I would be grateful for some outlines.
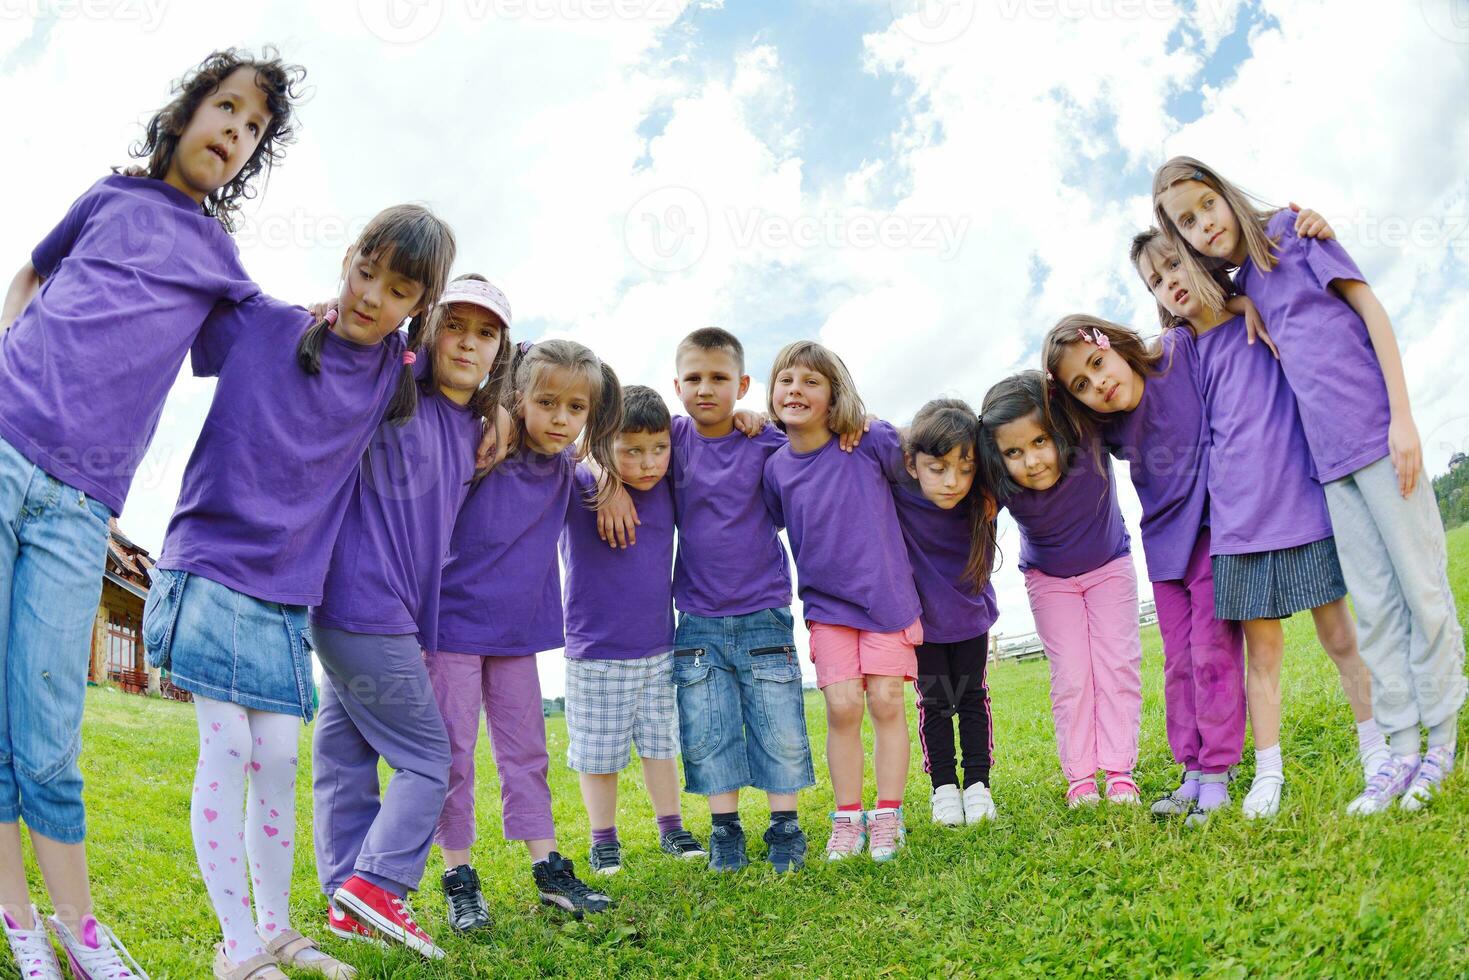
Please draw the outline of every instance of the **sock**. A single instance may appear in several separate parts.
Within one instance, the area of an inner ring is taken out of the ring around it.
[[[836,806],[837,813],[860,812],[863,808],[860,801],[856,803],[846,804],[840,804]]]
[[[776,811],[772,810],[770,814],[770,822],[772,826],[785,822],[789,822],[794,823],[798,821],[798,814],[796,810],[788,810]]]
[[[191,798],[191,831],[197,859],[207,893],[220,925],[226,956],[236,964],[265,952],[251,913],[248,855],[245,846],[246,773],[250,768],[252,737],[246,710],[240,706],[195,695],[194,702],[199,733],[199,758]]]
[[[1283,776],[1282,759],[1280,745],[1277,744],[1266,749],[1256,749],[1256,781],[1265,776],[1271,776],[1283,782]]]
[[[661,836],[670,832],[684,829],[680,813],[677,813],[669,815],[656,817],[656,823],[659,834]]]
[[[741,824],[737,810],[724,813],[715,813],[711,812],[711,817],[712,825],[716,827],[721,826],[730,826],[737,827]]]
[[[1172,794],[1176,799],[1198,800],[1200,795],[1200,778],[1202,774],[1200,770],[1190,770],[1186,769],[1181,784]]]
[[[1383,751],[1387,748],[1387,743],[1382,732],[1374,719],[1370,718],[1356,725],[1359,744],[1359,756],[1364,760],[1374,754]],[[1416,738],[1416,726],[1414,732]],[[1416,754],[1416,746],[1413,753]]]
[[[890,800],[878,799],[875,809],[896,809],[900,808],[902,804],[902,800]]]
[[[1456,740],[1458,717],[1456,715],[1428,729],[1427,738],[1427,743],[1430,748],[1444,747],[1446,746],[1452,748],[1456,746]]]
[[[1403,759],[1416,758],[1419,754],[1421,738],[1417,725],[1413,725],[1407,728],[1390,733],[1387,738],[1386,744],[1392,755]],[[1365,750],[1363,754],[1364,761],[1368,754]],[[1377,738],[1381,743],[1381,735]]]
[[[1228,778],[1227,773],[1205,775],[1195,782],[1199,809],[1208,812],[1219,808],[1229,803]]]
[[[606,842],[618,842],[617,831],[615,825],[605,828],[594,828],[591,832],[591,840],[593,845]]]

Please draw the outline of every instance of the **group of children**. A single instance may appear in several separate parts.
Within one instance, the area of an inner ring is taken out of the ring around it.
[[[300,68],[227,50],[192,71],[148,128],[141,168],[100,179],[36,248],[7,295],[0,330],[0,475],[4,763],[0,767],[0,906],[11,951],[25,977],[61,977],[53,935],[78,979],[146,976],[91,910],[78,756],[88,643],[111,515],[119,513],[181,361],[218,381],[149,590],[142,634],[149,658],[193,695],[200,743],[189,821],[202,879],[222,929],[212,970],[226,980],[279,980],[282,965],[343,979],[355,972],[290,925],[299,731],[317,713],[311,653],[325,672],[312,744],[315,860],[334,935],[398,942],[431,958],[444,955],[406,903],[438,844],[450,927],[461,933],[491,924],[475,868],[474,754],[483,713],[500,779],[504,837],[526,843],[540,900],[579,915],[612,905],[559,853],[535,653],[565,646],[568,764],[579,776],[596,874],[620,870],[616,781],[637,748],[664,853],[732,871],[750,863],[738,800],[743,788],[766,793],[765,859],[780,872],[803,866],[808,848],[796,797],[814,782],[782,529],[787,533],[827,722],[826,751],[834,804],[825,858],[890,860],[902,850],[910,748],[905,685],[914,682],[933,820],[944,825],[991,820],[992,723],[986,677],[1000,508],[1020,526],[1019,563],[1050,666],[1055,731],[1068,804],[1134,803],[1141,695],[1137,584],[1109,457],[1126,459],[1144,511],[1140,531],[1164,640],[1168,740],[1184,779],[1152,809],[1200,822],[1225,805],[1249,717],[1257,753],[1245,816],[1272,816],[1281,804],[1281,618],[1309,608],[1356,717],[1366,785],[1350,812],[1423,807],[1451,769],[1466,679],[1441,526],[1427,485],[1391,324],[1358,270],[1314,213],[1265,212],[1203,163],[1179,157],[1157,171],[1156,227],[1136,236],[1130,258],[1160,309],[1161,339],[1088,315],[1064,317],[1043,340],[1042,367],[995,383],[977,412],[955,398],[928,402],[904,430],[869,416],[842,359],[814,341],[786,344],[770,368],[767,413],[736,410],[750,383],[740,340],[712,326],[692,332],[675,351],[677,417],[652,388],[625,386],[597,355],[573,341],[512,342],[509,299],[481,275],[452,278],[453,231],[423,206],[397,205],[375,216],[344,256],[336,298],[313,312],[264,296],[243,270],[229,232],[239,204],[292,138]],[[43,920],[28,895],[18,822],[24,816],[56,914]],[[709,800],[708,849],[682,825],[678,757],[685,791]],[[874,806],[864,791],[863,720],[873,727]]]

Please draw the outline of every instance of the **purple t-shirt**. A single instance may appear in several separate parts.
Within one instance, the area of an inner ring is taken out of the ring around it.
[[[507,458],[472,488],[454,526],[450,560],[444,571],[441,596],[441,616],[434,651],[493,656],[525,656],[564,645],[560,575],[557,544],[570,507],[586,506],[573,492],[576,463],[572,449],[548,457],[524,448]]]
[[[1208,518],[1207,467],[1209,434],[1198,370],[1198,353],[1192,333],[1187,329],[1166,330],[1161,341],[1163,354],[1156,373],[1146,379],[1142,399],[1133,411],[1109,416],[1103,430],[1104,440],[1112,454],[1129,462],[1130,476],[1142,506],[1141,537],[1150,581],[1182,580],[1194,545]]]
[[[1102,472],[1097,467],[1094,450],[1097,443],[1079,445],[1067,473],[1048,491],[1022,489],[1003,502],[1022,533],[1018,567],[1023,571],[1034,569],[1054,577],[1074,577],[1090,572],[1130,552],[1130,540],[1118,504],[1114,471],[1109,457],[1102,457]]]
[[[897,514],[922,609],[922,626],[925,643],[955,643],[975,638],[988,632],[997,618],[996,594],[990,581],[977,595],[963,579],[972,543],[967,501],[948,511],[929,501],[914,482],[907,480],[892,487]]]
[[[672,580],[674,533],[672,491],[667,477],[647,491],[627,487],[640,519],[635,545],[625,549],[613,549],[598,537],[596,513],[576,503],[594,491],[595,480],[583,466],[576,473],[576,491],[560,541],[560,553],[565,569],[565,656],[571,659],[620,660],[653,656],[672,650],[674,635]]]
[[[362,346],[327,332],[323,342],[320,374],[310,375],[297,364],[295,346],[313,321],[308,311],[261,294],[242,303],[217,306],[199,335],[191,355],[196,375],[219,377],[211,406],[183,478],[179,501],[166,533],[159,567],[198,574],[256,598],[285,604],[314,605],[320,602],[328,563],[352,492],[357,466],[392,397],[400,374],[404,335],[395,332],[378,345]]]
[[[259,291],[242,268],[236,245],[216,219],[206,216],[190,197],[159,180],[113,175],[100,179],[74,203],[60,223],[33,249],[30,262],[44,281],[37,295],[0,338],[0,436],[43,471],[103,502],[113,513],[120,513],[136,470],[154,436],[168,391],[199,329],[217,302],[240,302]]]
[[[1295,214],[1287,209],[1271,217],[1266,231],[1277,242],[1277,267],[1264,273],[1248,258],[1238,271],[1234,282],[1256,305],[1280,352],[1280,362],[1294,394],[1317,478],[1324,483],[1346,476],[1387,455],[1390,410],[1384,377],[1363,319],[1331,286],[1334,280],[1366,280],[1339,241],[1297,237],[1294,228]]]
[[[920,617],[921,609],[893,498],[892,484],[906,478],[898,432],[888,423],[876,420],[853,453],[842,452],[835,436],[815,452],[795,453],[788,444],[769,457],[764,470],[764,499],[776,524],[786,527],[797,569],[799,592],[807,621],[882,633],[902,632]]]
[[[1252,554],[1295,547],[1330,537],[1332,530],[1322,487],[1312,476],[1310,453],[1296,409],[1296,401],[1278,362],[1263,343],[1247,344],[1244,318],[1236,317],[1199,337],[1200,376],[1210,430],[1209,477],[1211,554]]]
[[[762,500],[761,482],[767,458],[787,444],[786,436],[772,424],[752,438],[737,430],[719,439],[700,436],[691,418],[674,416],[671,428],[672,460],[668,477],[672,485],[678,532],[674,579],[674,602],[681,612],[712,618],[741,615],[791,604],[791,582],[786,554],[776,526]]]
[[[417,411],[405,425],[384,421],[375,430],[364,455],[328,570],[322,602],[311,618],[319,626],[357,633],[394,635],[417,634],[420,645],[427,646],[437,631],[440,584],[454,522],[473,474],[482,421],[467,408],[420,386]]]

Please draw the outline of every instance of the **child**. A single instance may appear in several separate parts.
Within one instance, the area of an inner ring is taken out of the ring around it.
[[[1208,813],[1228,803],[1229,769],[1240,761],[1245,727],[1243,636],[1238,622],[1216,619],[1210,555],[1208,468],[1209,427],[1198,372],[1198,352],[1190,331],[1168,329],[1156,347],[1147,345],[1134,330],[1094,317],[1074,314],[1061,319],[1048,334],[1042,348],[1043,362],[1065,396],[1063,404],[1085,421],[1099,421],[1107,449],[1129,463],[1129,473],[1143,508],[1141,535],[1163,640],[1166,726],[1170,749],[1185,773],[1179,787],[1152,806],[1157,815]]]
[[[870,836],[870,854],[875,861],[890,861],[906,843],[902,801],[910,754],[902,686],[917,675],[915,647],[923,641],[920,607],[890,485],[904,478],[900,440],[894,427],[878,421],[854,454],[841,453],[836,435],[861,431],[865,412],[845,366],[836,355],[813,341],[790,343],[778,353],[771,374],[768,407],[790,442],[767,460],[764,475],[764,498],[777,524],[786,526],[799,577],[803,610],[810,632],[811,656],[826,704],[828,724],[827,751],[836,808],[826,854],[829,861],[859,855]],[[864,813],[862,806],[864,754],[861,737],[865,700],[874,730],[873,762],[877,787],[877,807]],[[784,656],[791,669],[796,668],[792,651]]]
[[[545,727],[535,653],[563,645],[562,610],[556,544],[570,508],[592,505],[572,493],[577,459],[592,456],[605,472],[597,493],[609,493],[617,475],[610,447],[621,420],[620,388],[615,374],[587,348],[564,339],[522,345],[514,360],[512,386],[506,395],[516,432],[510,441],[516,451],[472,488],[458,516],[443,581],[439,625],[425,660],[447,732],[450,755],[448,789],[433,833],[447,867],[442,881],[452,928],[457,932],[488,928],[491,920],[469,855],[476,836],[474,813],[474,755],[480,713],[484,711],[501,784],[503,830],[507,839],[526,841],[541,902],[575,914],[605,911],[612,901],[576,878],[573,863],[558,852],[551,806]]]
[[[793,621],[789,611],[791,585],[784,547],[760,493],[763,470],[769,456],[787,443],[779,429],[742,420],[734,405],[749,389],[742,344],[730,332],[711,327],[693,331],[677,346],[674,388],[688,415],[672,418],[670,473],[678,535],[673,587],[677,618],[674,671],[686,792],[707,796],[711,813],[710,870],[735,871],[748,865],[746,838],[738,813],[740,788],[750,786],[766,791],[771,821],[764,835],[769,863],[778,873],[803,867],[808,842],[798,822],[797,792],[815,783],[798,665],[794,661]],[[613,507],[599,508],[599,535],[619,547],[631,543],[632,506],[620,518]]]
[[[904,462],[909,478],[892,489],[922,611],[923,643],[916,648],[919,733],[925,770],[930,774],[933,790],[931,808],[933,821],[947,826],[993,820],[997,813],[989,787],[993,748],[993,724],[985,675],[988,657],[988,633],[997,618],[994,588],[987,580],[993,557],[993,524],[987,512],[987,495],[976,486],[978,418],[966,402],[940,398],[921,407],[904,439]],[[965,782],[961,797],[955,762],[954,722],[957,715]]]
[[[1000,381],[987,392],[981,411],[980,456],[987,485],[995,487],[1000,505],[1007,507],[1021,530],[1020,562],[1035,623],[1051,666],[1051,694],[1059,756],[1068,784],[1066,803],[1071,807],[1100,803],[1095,772],[1105,770],[1107,800],[1119,804],[1136,804],[1139,794],[1131,772],[1136,764],[1141,708],[1140,643],[1136,578],[1131,559],[1129,537],[1120,513],[1110,461],[1103,461],[1095,437],[1083,441],[1052,406],[1051,382],[1038,371],[1027,371]]]
[[[88,880],[81,773],[78,767],[87,655],[99,600],[110,517],[120,512],[185,354],[216,302],[239,302],[256,293],[228,233],[239,205],[293,137],[300,69],[274,57],[227,51],[213,54],[178,83],[176,97],[150,120],[140,151],[148,163],[134,175],[105,176],[80,197],[12,281],[0,317],[0,490],[0,577],[6,596],[0,615],[0,670],[6,678],[0,772],[0,908],[12,952],[24,975],[59,976],[47,928],[62,942],[74,976],[143,976],[112,932],[95,920]],[[24,816],[55,910],[43,926],[29,898],[18,821]]]
[[[1464,641],[1448,579],[1444,532],[1429,481],[1422,478],[1422,455],[1397,344],[1389,318],[1354,262],[1336,241],[1311,241],[1294,234],[1289,212],[1265,212],[1219,174],[1192,158],[1178,157],[1161,167],[1154,180],[1155,210],[1164,233],[1182,254],[1189,281],[1195,279],[1202,260],[1237,267],[1236,286],[1256,302],[1277,338],[1282,368],[1295,396],[1316,477],[1324,485],[1344,577],[1355,603],[1360,651],[1372,674],[1373,712],[1378,729],[1387,735],[1391,757],[1382,761],[1363,793],[1348,806],[1350,812],[1368,814],[1386,810],[1399,795],[1406,810],[1421,809],[1454,766],[1458,715],[1465,699]],[[1427,730],[1427,753],[1420,755],[1420,727]],[[1206,285],[1200,291],[1206,303],[1215,295]]]
[[[169,526],[145,611],[143,636],[152,663],[170,670],[174,684],[193,693],[201,744],[191,803],[191,827],[200,871],[223,932],[214,972],[224,976],[277,962],[346,977],[350,969],[325,956],[289,925],[299,719],[312,720],[314,687],[306,628],[308,606],[320,603],[328,564],[362,453],[380,420],[412,413],[414,384],[398,325],[435,302],[447,278],[453,233],[423,207],[392,207],[372,220],[346,255],[338,307],[347,321],[316,324],[306,311],[263,296],[216,310],[192,350],[195,373],[219,377],[212,405],[185,473],[178,507]],[[296,349],[314,338],[313,356],[298,358]],[[256,915],[248,909],[252,881]]]
[[[1193,332],[1199,356],[1200,379],[1210,431],[1208,470],[1211,552],[1216,618],[1242,621],[1247,648],[1246,688],[1257,763],[1255,778],[1241,808],[1247,819],[1276,815],[1284,785],[1280,745],[1280,668],[1285,640],[1279,620],[1310,608],[1321,644],[1335,663],[1357,724],[1364,771],[1370,775],[1384,746],[1370,715],[1370,678],[1356,650],[1333,533],[1321,487],[1312,477],[1310,460],[1293,397],[1276,360],[1267,350],[1246,344],[1241,318],[1206,307],[1198,291],[1185,283],[1181,257],[1155,229],[1136,236],[1131,253],[1137,269],[1170,322],[1182,322]]]
[[[703,859],[708,853],[682,825],[677,768],[678,721],[672,673],[673,623],[672,582],[674,527],[672,495],[666,476],[670,460],[670,416],[661,396],[645,386],[624,387],[621,430],[612,443],[617,473],[641,520],[641,540],[627,550],[608,549],[599,539],[596,513],[576,503],[595,497],[595,479],[587,468],[580,468],[559,549],[566,572],[565,603],[566,717],[569,740],[567,765],[577,773],[592,835],[589,863],[593,870],[607,875],[621,868],[621,848],[616,829],[617,774],[628,765],[630,745],[636,743],[657,825],[661,850],[682,859]]]
[[[508,309],[501,292],[478,276],[464,276],[451,282],[424,325],[416,319],[408,337],[409,352],[421,353],[417,412],[407,423],[383,422],[369,445],[333,555],[321,605],[312,614],[312,633],[326,679],[314,743],[315,840],[319,881],[331,900],[330,925],[335,933],[350,937],[376,933],[434,959],[445,955],[415,921],[404,897],[419,884],[428,855],[433,826],[448,783],[449,745],[422,653],[437,630],[440,581],[454,519],[473,471],[483,416],[494,411],[509,366]],[[379,801],[379,758],[395,771]]]

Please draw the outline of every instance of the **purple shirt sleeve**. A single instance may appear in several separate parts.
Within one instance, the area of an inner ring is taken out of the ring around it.
[[[102,181],[98,181],[73,203],[57,226],[36,245],[31,254],[31,263],[42,279],[51,278],[60,262],[71,252],[83,227],[96,208]]]

